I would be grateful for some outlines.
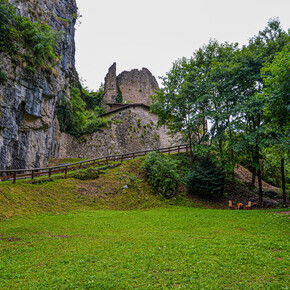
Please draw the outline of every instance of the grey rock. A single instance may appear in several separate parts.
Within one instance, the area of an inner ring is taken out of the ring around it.
[[[10,0],[8,1],[16,6],[20,14],[29,18],[33,21],[37,18],[39,20],[47,23],[56,31],[61,31],[63,36],[59,41],[59,45],[58,52],[61,57],[61,61],[54,68],[54,73],[38,71],[36,75],[31,75],[21,66],[14,67],[9,56],[4,53],[0,53],[0,70],[6,72],[9,80],[4,84],[0,84],[0,170],[23,168],[43,167],[47,165],[48,159],[58,154],[59,146],[59,127],[56,115],[57,103],[63,96],[68,97],[67,93],[65,89],[67,85],[78,79],[75,67],[75,52],[74,29],[76,19],[77,8],[75,0],[61,0],[57,1],[51,0],[28,1],[24,0]]]

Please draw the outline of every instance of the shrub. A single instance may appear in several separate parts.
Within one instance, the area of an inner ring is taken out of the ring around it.
[[[97,91],[90,91],[89,89],[85,88],[82,87],[81,92],[81,97],[86,104],[86,108],[89,110],[92,110],[97,111],[98,115],[99,114],[105,113],[105,110],[102,108],[100,106],[104,96],[104,86],[102,83],[100,87]]]
[[[68,101],[64,96],[60,101],[58,105],[58,109],[57,114],[60,125],[61,132],[69,133],[77,137],[81,137],[83,135],[92,133],[101,128],[107,127],[110,121],[104,118],[98,116],[98,112],[94,110],[86,110],[87,103],[81,98],[82,94],[82,88],[70,87],[70,94],[71,98]]]
[[[142,165],[142,169],[146,171],[147,177],[149,181],[156,191],[163,196],[167,198],[173,197],[176,193],[177,186],[180,180],[179,173],[178,175],[177,169],[179,162],[163,155],[159,153],[153,152],[147,156]]]
[[[7,77],[7,73],[2,71],[0,71],[0,84],[4,84],[8,79]]]
[[[225,174],[222,168],[215,164],[214,162],[207,158],[207,159],[200,160],[197,164],[193,165],[189,174],[184,180],[189,193],[190,194],[194,195],[194,194],[205,197],[220,197],[223,195],[225,180]]]
[[[74,178],[82,180],[86,180],[95,179],[99,177],[99,170],[94,168],[89,168],[87,169],[83,169],[76,172],[73,175]]]
[[[17,14],[15,7],[6,0],[0,0],[0,52],[4,52],[9,53],[13,61],[21,60],[25,61],[27,64],[26,68],[35,73],[37,68],[44,68],[54,66],[59,60],[55,50],[60,34],[53,31],[51,27],[46,24],[43,24],[37,21],[33,22],[27,18]]]
[[[123,98],[121,89],[120,89],[119,85],[117,85],[117,89],[118,93],[116,97],[116,103],[122,103],[123,102]]]
[[[137,123],[138,128],[141,128],[141,119],[139,119],[138,118]]]
[[[43,179],[33,180],[31,183],[36,185],[45,183],[50,182],[54,182],[55,180],[55,178],[41,178]]]

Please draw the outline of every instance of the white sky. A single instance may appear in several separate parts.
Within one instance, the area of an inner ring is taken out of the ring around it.
[[[77,0],[79,12],[82,16],[81,25],[76,28],[76,64],[79,75],[90,89],[98,89],[112,63],[117,61],[117,74],[125,70],[148,68],[160,83],[159,76],[165,76],[166,72],[170,70],[174,61],[184,56],[189,58],[195,50],[208,42],[210,38],[216,39],[220,42],[237,42],[242,45],[247,43],[248,39],[256,34],[266,26],[269,19],[279,17],[283,29],[287,30],[290,26],[290,0],[245,0],[241,1],[235,0]]]

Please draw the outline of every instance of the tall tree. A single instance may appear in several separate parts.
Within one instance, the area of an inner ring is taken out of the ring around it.
[[[173,135],[182,132],[181,141],[188,141],[190,145],[191,162],[193,162],[194,149],[196,149],[196,145],[200,144],[205,140],[207,131],[204,113],[207,103],[204,97],[206,90],[206,79],[207,75],[203,67],[197,66],[194,59],[188,60],[184,58],[175,62],[172,68],[163,79],[163,88],[157,91],[157,95],[152,96],[152,103],[151,110],[159,115],[159,124],[162,125],[166,124]],[[196,83],[201,84],[200,80],[204,80],[203,85],[195,85]]]
[[[241,122],[244,126],[245,137],[243,141],[246,147],[251,148],[252,155],[253,175],[253,184],[255,179],[255,174],[257,172],[259,188],[259,204],[262,205],[263,199],[261,167],[261,152],[266,140],[271,137],[265,126],[265,103],[259,96],[264,86],[260,72],[265,62],[270,61],[274,58],[275,53],[280,52],[287,43],[288,34],[282,30],[278,19],[269,20],[267,27],[256,36],[250,39],[248,46],[244,46],[241,51],[240,55],[237,60],[242,65],[238,73],[239,82],[238,87],[240,91],[241,113],[240,111]]]
[[[287,201],[285,175],[285,160],[288,161],[289,159],[290,139],[289,135],[290,121],[290,73],[289,75],[290,67],[290,38],[288,32],[288,42],[282,51],[276,55],[272,63],[266,63],[262,69],[262,76],[265,86],[260,96],[264,100],[265,104],[264,112],[265,111],[267,125],[269,129],[279,133],[277,138],[278,142],[274,146],[275,150],[278,152],[281,158],[281,168],[282,186],[283,202],[286,206]]]

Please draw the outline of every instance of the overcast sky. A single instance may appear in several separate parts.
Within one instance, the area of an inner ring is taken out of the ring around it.
[[[286,31],[290,26],[290,0],[245,0],[241,1],[233,0],[77,0],[79,12],[82,16],[80,20],[81,24],[76,28],[76,64],[80,77],[85,80],[84,84],[91,89],[98,89],[112,63],[117,61],[117,74],[125,70],[148,68],[160,83],[159,76],[164,76],[170,69],[174,61],[184,56],[189,58],[195,50],[208,42],[210,38],[216,39],[220,42],[237,42],[242,45],[247,43],[248,39],[256,34],[266,26],[269,19],[279,17],[282,26]]]

